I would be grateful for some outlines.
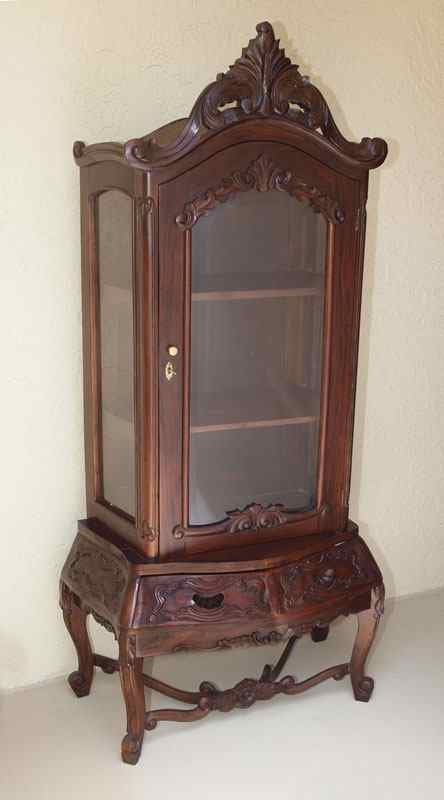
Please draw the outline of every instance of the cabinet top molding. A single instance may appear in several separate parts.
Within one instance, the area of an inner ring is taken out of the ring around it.
[[[100,160],[124,160],[135,167],[148,169],[168,165],[193,150],[198,144],[216,135],[222,130],[250,122],[268,123],[290,133],[297,134],[298,144],[302,144],[301,133],[311,146],[309,150],[316,151],[320,147],[363,169],[375,168],[384,162],[387,152],[387,143],[381,138],[364,138],[359,142],[350,142],[340,132],[323,95],[285,54],[274,34],[273,26],[268,22],[261,22],[256,27],[257,34],[242,51],[241,57],[224,73],[219,74],[199,95],[188,118],[176,121],[140,138],[128,140],[125,144],[107,143],[87,147],[81,141],[74,142],[74,157],[81,166]]]

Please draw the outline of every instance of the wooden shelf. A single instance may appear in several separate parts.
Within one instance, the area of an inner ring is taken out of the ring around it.
[[[258,273],[239,272],[204,276],[199,276],[198,284],[192,294],[192,301],[217,301],[257,299],[300,296],[320,296],[322,292],[324,277],[321,275],[301,270],[283,270],[274,272]]]
[[[271,427],[315,423],[319,418],[319,395],[314,392],[292,386],[281,385],[275,391],[268,389],[254,389],[234,391],[228,394],[212,393],[201,395],[199,404],[191,399],[192,416],[190,429],[192,434],[230,430]]]

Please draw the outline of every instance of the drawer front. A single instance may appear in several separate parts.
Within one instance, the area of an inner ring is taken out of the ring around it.
[[[323,614],[334,604],[339,607],[345,598],[352,599],[382,581],[377,565],[362,540],[355,539],[311,555],[291,564],[260,571],[238,573],[156,576],[146,576],[141,579],[133,623],[134,627],[215,623],[234,623],[238,626],[249,623],[274,624],[303,621],[311,615]]]
[[[270,615],[271,611],[267,573],[254,573],[231,575],[206,575],[176,576],[142,579],[135,616],[135,625],[153,625],[175,623],[229,622],[248,618],[260,619]]]
[[[284,568],[279,574],[279,604],[280,612],[285,614],[294,609],[300,610],[304,607],[320,605],[333,600],[360,588],[364,588],[374,579],[374,575],[366,567],[365,560],[360,558],[354,547],[347,544],[314,555],[300,562]]]

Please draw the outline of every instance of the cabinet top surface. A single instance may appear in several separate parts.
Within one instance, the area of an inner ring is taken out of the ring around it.
[[[114,142],[86,145],[81,141],[76,141],[73,148],[75,160],[80,167],[107,160],[115,160],[139,169],[152,170],[169,165],[191,152],[204,142],[223,136],[223,146],[264,136],[282,139],[302,149],[337,169],[353,167],[365,172],[382,164],[387,154],[387,143],[381,138],[364,138],[358,143],[347,141],[340,132],[322,94],[287,56],[276,39],[270,22],[261,22],[256,27],[257,34],[242,51],[241,57],[224,73],[219,74],[199,95],[188,117],[170,123],[140,138],[131,139],[124,144]]]

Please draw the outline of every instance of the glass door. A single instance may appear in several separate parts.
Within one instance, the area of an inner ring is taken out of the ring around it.
[[[327,220],[311,206],[283,191],[252,191],[234,193],[198,220],[191,231],[190,384],[188,447],[188,526],[211,526],[254,505],[256,512],[276,507],[287,512],[307,512],[316,508],[319,447],[323,338],[324,280],[327,234]]]

